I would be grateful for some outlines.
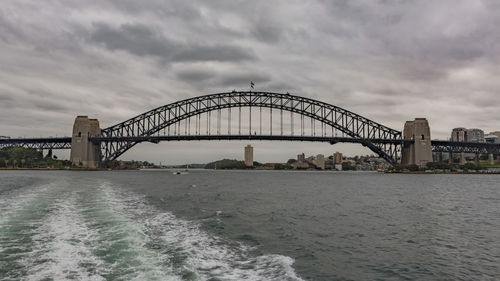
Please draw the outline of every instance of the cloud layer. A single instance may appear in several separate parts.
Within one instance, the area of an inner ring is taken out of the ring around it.
[[[131,0],[83,1],[64,1],[6,0],[0,7],[0,135],[23,136],[69,135],[74,117],[79,114],[94,116],[106,127],[152,108],[184,98],[235,89],[248,89],[248,81],[255,81],[259,90],[290,92],[319,99],[346,108],[391,127],[401,130],[405,121],[419,116],[430,119],[433,138],[447,138],[453,127],[479,127],[487,132],[500,129],[498,109],[500,102],[500,32],[500,4],[496,1],[238,1],[135,1]],[[164,155],[158,156],[157,147],[145,145],[133,150],[123,157],[158,161],[169,155],[167,162],[178,163],[184,160],[181,150],[189,151],[193,144],[183,143],[174,145],[161,144]],[[221,156],[241,158],[240,143],[222,145],[203,143],[204,151],[199,163]],[[273,151],[273,147],[286,147],[282,153],[266,154],[261,161],[276,161],[294,156],[297,146],[292,144],[258,143],[255,151]],[[318,149],[303,147],[304,152],[325,154],[344,149],[347,154],[363,151],[353,146],[325,147]]]

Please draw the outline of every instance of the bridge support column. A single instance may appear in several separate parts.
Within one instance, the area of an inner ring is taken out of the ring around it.
[[[492,153],[489,153],[488,156],[488,161],[489,165],[494,165],[494,158]]]
[[[90,119],[86,116],[78,116],[75,120],[73,128],[72,140],[70,157],[70,161],[75,165],[81,166],[85,168],[98,168],[100,165],[101,154],[100,145],[92,143],[89,139],[91,137],[98,137],[100,134],[100,129],[98,119]]]
[[[415,121],[406,121],[404,128],[403,136],[405,140],[412,140],[415,142],[412,144],[404,145],[402,151],[402,165],[410,165],[414,164],[424,168],[428,162],[432,162],[432,149],[430,133],[430,128],[428,122],[425,118],[415,118]]]
[[[478,166],[480,165],[480,158],[479,153],[476,153],[475,156],[474,161],[475,159],[475,165]]]
[[[449,156],[448,161],[449,164],[453,164],[453,153],[451,152],[449,152]]]
[[[459,164],[461,165],[465,165],[466,161],[465,160],[465,154],[466,153],[462,152],[460,154],[460,160]]]

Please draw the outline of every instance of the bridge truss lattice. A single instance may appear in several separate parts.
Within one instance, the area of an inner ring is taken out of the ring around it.
[[[312,137],[332,137],[332,144],[334,139],[348,138],[367,147],[381,157],[393,164],[397,163],[400,156],[402,139],[402,133],[347,110],[327,103],[308,98],[287,94],[264,92],[238,92],[234,91],[190,98],[159,107],[102,130],[100,138],[95,138],[91,141],[100,143],[104,161],[114,160],[136,144],[143,141],[162,140],[161,136],[183,136],[184,140],[203,139],[221,139],[221,136],[232,136],[224,139],[243,139],[250,138],[306,141]]]

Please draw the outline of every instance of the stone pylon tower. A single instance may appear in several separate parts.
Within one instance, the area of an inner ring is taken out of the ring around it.
[[[245,159],[244,160],[245,165],[249,167],[253,167],[253,148],[250,144],[245,147],[244,152]]]
[[[412,144],[408,144],[403,146],[402,153],[402,158],[401,165],[408,165],[415,164],[423,168],[428,162],[432,162],[432,149],[430,133],[430,128],[428,122],[425,118],[415,118],[415,121],[407,121],[404,126],[403,137],[406,140],[412,140],[415,142]]]
[[[97,168],[100,166],[101,152],[99,144],[95,144],[89,141],[89,137],[99,137],[101,131],[99,125],[99,121],[96,119],[90,119],[86,116],[77,116],[74,123],[73,129],[71,149],[70,160],[74,165],[78,165],[87,168]]]

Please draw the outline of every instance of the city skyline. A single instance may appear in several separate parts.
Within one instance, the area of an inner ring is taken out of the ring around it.
[[[500,39],[495,34],[500,6],[493,1],[446,1],[422,3],[364,3],[353,1],[316,2],[300,3],[256,1],[235,3],[225,2],[144,1],[139,5],[132,1],[104,1],[80,3],[25,1],[5,1],[0,8],[0,135],[17,136],[41,136],[70,135],[74,118],[80,114],[99,119],[102,127],[109,126],[156,107],[189,97],[233,90],[248,90],[250,81],[255,82],[255,89],[297,94],[340,106],[402,132],[404,122],[419,117],[428,118],[431,128],[431,138],[448,139],[453,127],[481,128],[485,133],[498,130],[499,120],[495,105],[500,101],[498,71]],[[240,155],[243,142],[200,142],[139,144],[121,158],[180,163],[188,157],[197,162]],[[265,142],[255,142],[264,160],[280,159],[299,151],[314,155],[328,151],[339,151],[347,155],[371,153],[360,145]],[[56,153],[68,159],[67,152]]]

